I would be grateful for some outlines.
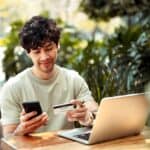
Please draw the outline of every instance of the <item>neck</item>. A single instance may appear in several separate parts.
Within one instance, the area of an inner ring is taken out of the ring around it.
[[[43,80],[47,80],[51,79],[54,75],[55,73],[55,69],[53,68],[54,69],[50,72],[44,72],[37,70],[33,65],[32,70],[33,74],[37,77]]]

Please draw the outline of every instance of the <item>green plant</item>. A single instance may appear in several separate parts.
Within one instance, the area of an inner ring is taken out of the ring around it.
[[[143,32],[143,27],[139,25],[134,25],[131,27],[122,27],[118,28],[114,34],[110,37],[106,37],[100,41],[95,40],[95,35],[88,38],[82,33],[74,30],[74,32],[64,32],[61,43],[63,45],[63,49],[60,50],[61,55],[61,59],[64,59],[59,63],[68,67],[73,68],[76,70],[86,79],[94,97],[97,102],[100,102],[101,98],[108,96],[112,96],[137,92],[144,92],[144,86],[148,83],[149,79],[149,69],[150,65],[149,61],[150,55],[149,45],[150,41],[148,31]],[[79,46],[86,41],[84,48]]]
[[[95,1],[89,0],[82,0],[80,7],[90,18],[96,21],[103,20],[108,20],[114,17],[119,16],[127,23],[127,27],[121,27],[116,30],[113,35],[108,37],[104,40],[105,46],[104,51],[106,55],[102,57],[104,61],[97,62],[103,66],[107,66],[101,68],[107,68],[105,72],[107,72],[103,76],[109,77],[105,79],[104,83],[101,76],[101,81],[99,84],[103,82],[101,93],[105,93],[103,96],[111,95],[115,95],[126,94],[132,92],[144,92],[144,88],[146,84],[150,81],[149,73],[150,74],[149,68],[150,66],[149,60],[150,58],[150,44],[149,46],[150,40],[150,16],[149,18],[150,11],[149,7],[150,3],[149,1],[132,1],[128,0],[122,1],[120,0],[116,1],[114,0],[110,1],[100,0],[102,1],[96,0]],[[92,75],[96,77],[97,79],[94,78],[98,84],[98,78],[95,73],[98,72],[98,67],[95,71]],[[108,82],[111,85],[107,86],[107,82],[110,78],[112,82]],[[107,87],[108,93],[106,94],[104,91]],[[90,47],[94,49],[95,42],[93,42],[93,46]],[[107,75],[109,71],[110,75],[111,76],[107,76]],[[89,48],[88,52],[92,50]],[[112,88],[113,90],[108,89]]]
[[[149,69],[150,65],[149,61],[150,57],[150,35],[150,26],[147,18],[142,17],[138,24],[133,24],[129,26],[123,27],[118,28],[111,36],[105,36],[103,39],[99,40],[96,39],[96,35],[101,33],[97,31],[90,34],[88,34],[75,28],[75,27],[67,25],[60,20],[58,20],[62,27],[62,34],[60,44],[60,48],[57,63],[68,68],[72,68],[76,70],[84,77],[88,84],[96,101],[99,103],[102,97],[124,94],[135,92],[143,92],[145,84],[149,82],[150,79],[149,74],[150,74]],[[11,76],[16,74],[31,64],[30,60],[26,57],[24,53],[15,53],[16,46],[19,46],[18,39],[18,32],[24,22],[18,23],[14,22],[12,25],[12,29],[6,38],[6,46],[7,48],[5,52],[6,53],[5,57],[3,61],[4,70],[6,73],[7,79]]]
[[[150,57],[150,50],[148,44],[149,46],[150,38],[149,33],[145,32],[142,31],[142,27],[138,25],[132,25],[134,26],[126,27],[122,27],[115,32],[115,35],[108,40],[108,47],[111,52],[112,52],[110,58],[111,67],[116,69],[117,73],[118,79],[121,83],[120,82],[119,90],[123,90],[127,92],[129,91],[136,92],[144,92],[144,87],[148,82],[150,79],[148,74],[150,73],[149,69],[148,68],[150,67],[150,63],[148,61]]]
[[[141,16],[141,12],[146,14],[148,17],[149,12],[150,2],[147,0],[140,1],[140,0],[105,0],[82,0],[80,4],[80,9],[86,13],[91,19],[98,20],[108,20],[114,17],[119,16],[123,17],[126,16],[129,18],[131,17],[133,20],[135,14],[140,13]]]
[[[3,69],[6,75],[6,80],[11,76],[13,76],[17,74],[17,73],[21,71],[28,66],[29,66],[30,62],[30,60],[24,55],[23,51],[18,52],[20,53],[15,52],[16,48],[19,44],[19,42],[18,35],[19,31],[23,25],[23,22],[20,20],[16,21],[11,23],[11,30],[9,34],[5,37],[4,41],[4,45],[6,48],[5,52],[4,53],[5,56],[3,60]],[[20,48],[18,47],[18,49],[22,49]]]

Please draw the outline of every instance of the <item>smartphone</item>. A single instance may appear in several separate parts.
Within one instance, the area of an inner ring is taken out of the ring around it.
[[[25,111],[27,113],[34,111],[38,112],[37,113],[34,117],[38,116],[38,115],[42,114],[42,109],[39,102],[37,101],[32,101],[30,102],[23,102],[22,104]]]

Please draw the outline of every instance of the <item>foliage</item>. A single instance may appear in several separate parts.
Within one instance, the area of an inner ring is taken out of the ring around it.
[[[19,44],[18,33],[21,28],[23,24],[24,23],[20,20],[16,21],[11,23],[11,30],[9,34],[8,34],[4,40],[4,45],[6,48],[5,52],[4,53],[5,56],[3,60],[3,71],[4,71],[6,75],[6,79],[7,79],[11,76],[13,76],[17,74],[17,73],[21,71],[25,68],[30,64],[30,60],[26,57],[24,57],[24,53],[17,53],[16,54],[15,49]]]
[[[141,92],[144,90],[144,86],[149,80],[149,73],[150,62],[149,64],[150,54],[149,46],[150,40],[149,27],[145,28],[139,25],[134,25],[131,27],[121,27],[110,37],[106,37],[102,40],[96,40],[95,36],[102,33],[94,32],[93,34],[89,34],[79,31],[75,28],[70,26],[64,26],[62,31],[62,35],[60,43],[61,46],[59,52],[58,59],[57,63],[63,66],[77,70],[86,80],[91,90],[93,95],[98,103],[102,97],[115,95],[126,94],[132,92]],[[24,53],[20,53],[20,47],[17,54],[15,51],[15,47],[19,45],[17,35],[20,28],[22,24],[20,23],[15,29],[16,22],[12,23],[13,29],[7,37],[6,44],[7,50],[5,51],[6,55],[3,61],[3,65],[8,79],[11,76],[16,74],[31,64],[30,60],[26,56]]]
[[[149,58],[150,60],[150,51],[149,47],[150,39],[149,32],[145,31],[144,33],[142,27],[138,25],[135,25],[129,28],[127,27],[121,27],[117,29],[114,35],[110,37],[107,37],[100,41],[95,40],[95,36],[90,37],[92,38],[87,38],[87,36],[81,36],[81,32],[76,31],[67,33],[64,31],[63,36],[61,43],[63,45],[63,49],[60,50],[61,55],[61,59],[59,59],[59,63],[74,69],[78,70],[82,76],[86,79],[96,101],[99,102],[102,97],[109,96],[139,92],[143,92],[145,84],[150,80],[149,76],[150,72],[148,68],[150,67]],[[85,42],[84,47],[79,47]]]
[[[57,21],[62,28],[62,34],[60,44],[60,48],[57,63],[63,66],[77,70],[85,79],[89,86],[96,101],[100,102],[101,98],[106,96],[110,96],[130,93],[135,92],[143,92],[145,84],[149,82],[150,78],[149,76],[150,72],[149,70],[150,66],[150,17],[144,12],[148,12],[147,7],[149,5],[148,1],[144,1],[140,2],[136,1],[103,1],[96,0],[98,1],[90,1],[91,11],[97,9],[102,11],[102,14],[98,15],[96,19],[101,17],[106,16],[105,19],[109,18],[118,14],[122,15],[126,14],[135,14],[127,19],[129,24],[125,27],[121,27],[117,29],[112,35],[108,37],[106,36],[102,39],[96,39],[96,34],[101,35],[102,33],[97,30],[90,33],[86,33],[64,23],[61,19],[57,19]],[[31,64],[30,60],[22,53],[18,50],[16,53],[16,48],[19,44],[18,37],[18,30],[22,27],[23,22],[17,21],[11,24],[12,29],[6,38],[6,43],[5,45],[7,48],[5,52],[5,57],[3,61],[3,67],[6,74],[7,79],[11,76],[16,74]],[[140,8],[143,12],[138,12],[136,15],[136,10],[131,13],[129,7],[135,7],[139,10]],[[107,16],[103,11],[103,6],[107,6],[109,9]],[[129,6],[125,13],[123,13],[124,9],[118,10],[124,6]],[[113,14],[110,9],[114,8],[112,7],[112,5],[120,7],[113,7],[118,11],[113,11]],[[138,4],[135,6],[131,4],[131,3]],[[44,15],[48,15],[45,12]],[[87,14],[92,12],[89,11]],[[122,13],[118,12],[122,11]]]
[[[130,92],[128,91],[137,92],[144,92],[144,87],[150,80],[149,74],[150,74],[149,68],[150,66],[150,26],[150,8],[149,10],[150,3],[148,0],[140,1],[136,0],[130,1],[132,0],[107,0],[109,1],[101,0],[82,0],[80,5],[80,9],[84,11],[89,17],[97,21],[100,20],[107,20],[117,16],[121,16],[127,23],[127,27],[121,27],[116,30],[113,35],[105,39],[105,45],[107,60],[108,58],[107,68],[111,73],[112,82],[108,82],[109,86],[107,88],[106,79],[103,87],[104,90],[106,85],[109,95],[111,95],[111,92],[109,92],[109,87],[112,87],[113,91],[112,93],[116,95],[119,94],[125,94]],[[104,94],[104,96],[108,94]],[[104,63],[100,62],[102,64]]]
[[[117,77],[120,82],[121,82],[119,86],[117,84],[116,88],[119,87],[118,92],[120,91],[120,95],[122,90],[128,92],[126,91],[140,92],[144,92],[144,86],[148,83],[150,79],[149,75],[150,73],[149,69],[150,65],[149,58],[150,60],[150,46],[149,48],[150,39],[149,32],[142,31],[142,27],[138,25],[134,25],[126,28],[122,27],[116,31],[114,37],[111,37],[108,41],[108,47],[109,49],[112,53],[110,57],[110,63],[111,68],[115,68],[117,72]]]
[[[89,17],[95,20],[101,20],[99,19],[107,20],[113,17],[118,16],[131,16],[139,12],[144,11],[145,13],[150,12],[149,8],[150,6],[150,1],[146,0],[82,0],[80,5],[80,9],[86,13]]]

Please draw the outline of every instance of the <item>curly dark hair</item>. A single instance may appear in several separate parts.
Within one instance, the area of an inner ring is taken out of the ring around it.
[[[29,53],[31,49],[37,49],[40,45],[40,47],[47,42],[54,42],[57,46],[60,38],[60,28],[57,27],[55,21],[51,19],[45,18],[41,16],[34,16],[27,22],[25,24],[21,30],[19,34],[20,42],[21,46]]]

